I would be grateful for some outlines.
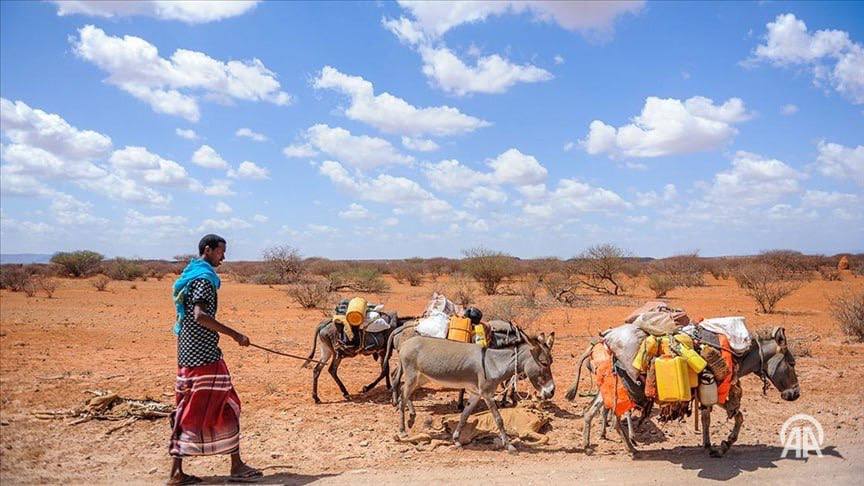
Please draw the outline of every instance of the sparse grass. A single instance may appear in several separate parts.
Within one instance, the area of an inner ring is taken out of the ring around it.
[[[297,284],[291,285],[286,291],[290,297],[302,307],[306,309],[323,308],[328,301],[330,289],[330,282],[322,278],[308,280]]]

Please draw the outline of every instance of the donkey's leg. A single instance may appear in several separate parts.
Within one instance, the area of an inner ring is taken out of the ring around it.
[[[457,410],[461,412],[465,410],[465,399],[464,401],[465,393],[465,389],[463,388],[464,389],[460,389],[459,394],[457,400]]]
[[[703,448],[709,451],[713,449],[711,444],[710,435],[711,411],[711,405],[706,407],[700,407],[701,421],[702,430]]]
[[[337,373],[340,362],[341,364],[342,357],[338,354],[336,354],[330,364],[328,370],[330,374],[336,382],[346,401],[350,401],[350,395],[345,386],[339,378]]]
[[[631,455],[636,455],[637,451],[630,437],[627,432],[625,432],[622,421],[620,419],[616,421],[616,428]]]
[[[382,379],[387,378],[387,367],[385,366],[383,354],[381,357],[382,364],[381,362],[381,371],[378,376],[374,381],[367,385],[362,388],[362,393],[366,393],[376,386]],[[389,377],[386,382],[388,390],[390,388],[389,381]]]
[[[642,413],[639,420],[637,424],[637,428],[641,428],[645,421],[645,420],[649,418],[653,408],[654,404],[653,400],[648,403],[645,409],[643,409]]]
[[[314,403],[319,404],[321,403],[318,393],[318,380],[321,372],[327,362],[333,354],[332,348],[330,348],[329,343],[321,339],[322,346],[321,347],[321,353],[319,359],[320,362],[315,365],[312,375],[312,396]]]
[[[403,369],[401,365],[397,365],[394,376],[391,389],[392,395],[392,403],[395,407],[401,400],[400,398],[401,392],[402,369]]]
[[[635,435],[633,425],[633,420],[632,411],[628,411],[625,417],[626,423],[627,421],[628,437],[630,438],[631,442],[635,444]]]
[[[414,390],[409,386],[409,382],[415,381],[415,379],[411,372],[407,373],[403,373],[405,367],[400,365],[397,375],[397,384],[405,374],[405,382],[400,385],[402,386],[393,386],[394,394],[399,391],[398,403],[400,415],[400,427],[399,431],[401,436],[406,435],[406,423],[405,414],[406,404],[410,399],[410,395]]]
[[[730,446],[737,441],[740,430],[743,424],[744,419],[743,414],[740,410],[736,410],[734,417],[734,423],[733,428],[728,437],[727,440],[723,440],[718,450],[712,452],[718,457],[723,456],[732,447]]]
[[[491,412],[499,431],[499,435],[503,445],[509,453],[513,453],[517,452],[516,448],[511,444],[505,430],[502,418],[494,399],[494,390],[491,392],[482,392],[482,397]]]
[[[583,437],[583,449],[587,450],[590,443],[590,437],[591,423],[594,417],[603,407],[603,402],[602,397],[598,394],[593,403],[589,407],[584,416],[584,424],[582,433]],[[603,418],[605,425],[605,415]]]
[[[454,443],[457,447],[461,447],[460,436],[463,428],[468,418],[479,402],[481,397],[473,394],[469,397],[469,401],[467,407],[464,407],[460,416],[460,419],[454,431],[452,436]]]
[[[402,395],[403,407],[407,405],[409,413],[407,423],[408,428],[413,428],[416,417],[416,412],[411,397],[419,386],[420,382],[420,374],[415,370],[405,372],[405,379],[402,385],[403,391]]]
[[[614,427],[618,419],[613,415],[610,420],[609,409],[603,407],[600,412],[600,416],[601,420],[600,425],[600,433],[599,438],[603,439],[607,439],[607,427],[611,420],[612,427]]]

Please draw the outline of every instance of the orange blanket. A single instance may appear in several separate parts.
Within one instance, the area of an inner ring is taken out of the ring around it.
[[[730,371],[723,381],[718,384],[718,403],[723,404],[727,401],[730,389],[736,376],[736,371],[734,365],[733,357],[729,342],[726,336],[722,334],[718,334],[721,348],[721,355],[726,363],[728,368]]]
[[[605,408],[612,410],[619,417],[635,407],[626,389],[618,376],[613,373],[612,362],[613,355],[604,343],[599,343],[593,348],[591,359],[594,370],[596,380],[598,384]]]

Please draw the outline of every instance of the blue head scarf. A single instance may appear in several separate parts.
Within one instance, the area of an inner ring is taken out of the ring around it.
[[[173,298],[177,315],[177,319],[173,328],[174,335],[179,335],[185,314],[184,300],[189,283],[196,279],[203,278],[209,281],[217,290],[220,286],[221,282],[212,265],[203,258],[198,258],[190,261],[173,285]]]

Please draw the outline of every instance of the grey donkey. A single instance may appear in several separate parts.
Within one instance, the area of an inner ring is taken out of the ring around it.
[[[555,386],[551,371],[552,358],[551,351],[554,341],[554,332],[547,337],[542,333],[536,337],[530,337],[520,330],[522,341],[512,347],[497,349],[484,349],[477,345],[427,337],[415,337],[404,342],[399,353],[400,364],[393,386],[400,387],[398,403],[400,414],[399,434],[404,436],[406,429],[405,408],[409,410],[408,427],[412,427],[416,416],[411,397],[419,386],[430,381],[452,388],[464,388],[470,395],[468,404],[463,411],[453,435],[454,442],[457,447],[461,446],[459,438],[467,419],[482,398],[492,414],[498,428],[501,442],[508,452],[516,452],[515,447],[510,443],[494,398],[495,393],[499,386],[515,374],[524,373],[543,399],[550,399],[554,394]]]

